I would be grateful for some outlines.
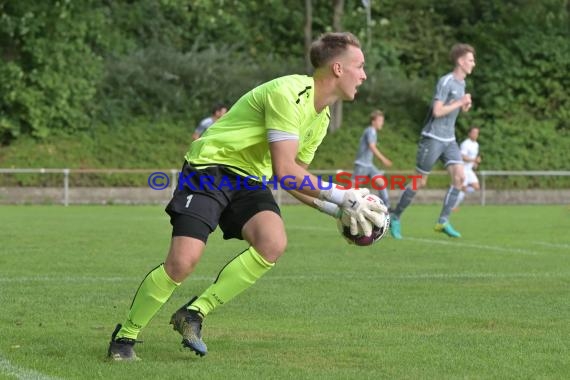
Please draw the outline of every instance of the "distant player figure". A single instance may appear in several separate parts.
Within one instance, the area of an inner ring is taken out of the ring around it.
[[[436,161],[440,160],[449,173],[452,183],[444,198],[442,210],[435,226],[435,231],[444,233],[450,237],[458,238],[462,235],[453,228],[449,221],[449,217],[463,186],[464,178],[463,160],[455,136],[455,123],[460,111],[467,112],[472,106],[471,94],[465,92],[465,79],[472,71],[475,66],[475,51],[472,46],[465,44],[456,44],[451,48],[450,57],[455,66],[453,71],[441,77],[436,86],[431,106],[427,116],[427,121],[422,130],[416,157],[416,171],[423,177],[416,184],[416,189],[408,185],[401,196],[398,204],[391,214],[390,233],[396,239],[402,239],[400,218],[405,209],[410,205],[418,190],[426,186],[429,174]]]
[[[213,107],[211,115],[201,120],[197,127],[192,135],[192,140],[197,140],[207,129],[227,112],[227,107],[223,104],[219,103]]]
[[[362,136],[361,136],[357,153],[354,163],[354,171],[353,176],[367,176],[371,178],[377,176],[381,176],[385,173],[373,164],[373,158],[375,157],[382,162],[385,167],[392,167],[392,162],[380,152],[377,146],[377,134],[383,127],[385,119],[383,111],[375,110],[370,114],[370,125],[364,129]],[[385,188],[378,191],[378,195],[386,207],[390,207],[388,191],[388,185],[383,178],[376,178],[375,183],[378,188]]]
[[[460,148],[461,153],[464,163],[464,170],[465,178],[461,192],[459,194],[454,210],[457,210],[459,206],[464,199],[466,193],[471,193],[480,189],[478,177],[476,175],[474,171],[478,166],[481,161],[481,158],[479,154],[479,145],[477,141],[480,129],[474,126],[469,129],[468,138],[461,143]]]

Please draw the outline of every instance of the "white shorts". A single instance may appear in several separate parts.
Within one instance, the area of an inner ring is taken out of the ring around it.
[[[465,177],[464,184],[462,185],[466,186],[470,184],[477,183],[479,183],[478,179],[475,173],[472,168],[469,168],[465,167],[464,171]]]

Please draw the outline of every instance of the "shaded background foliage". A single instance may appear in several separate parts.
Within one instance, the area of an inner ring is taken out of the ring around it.
[[[304,45],[305,3],[300,0],[142,0],[138,1],[72,0],[0,0],[0,166],[135,167],[176,167],[189,142],[190,132],[215,102],[224,101],[231,105],[244,91],[275,76],[304,72]],[[351,167],[355,145],[371,109],[382,108],[387,114],[386,130],[381,133],[381,147],[401,170],[414,166],[415,146],[437,79],[452,69],[447,55],[453,42],[470,42],[477,48],[477,67],[467,83],[475,103],[472,111],[459,117],[458,136],[461,140],[470,124],[482,126],[481,144],[486,169],[570,169],[570,5],[568,0],[461,0],[445,2],[433,0],[372,0],[371,40],[367,39],[366,13],[361,1],[345,0],[342,27],[358,35],[366,48],[368,79],[355,102],[344,106],[343,127],[325,140],[313,168]],[[333,1],[312,1],[312,24],[313,36],[332,29]],[[339,156],[339,146],[348,153]]]

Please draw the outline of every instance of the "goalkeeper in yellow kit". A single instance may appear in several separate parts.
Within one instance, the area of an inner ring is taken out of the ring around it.
[[[170,248],[165,261],[147,274],[137,290],[126,320],[114,329],[107,355],[114,360],[137,360],[134,348],[138,335],[182,282],[190,275],[202,256],[209,235],[219,225],[226,239],[244,239],[250,246],[223,267],[212,285],[173,314],[170,323],[182,336],[182,344],[200,356],[208,352],[201,333],[203,319],[215,308],[227,302],[252,285],[273,267],[286,248],[287,238],[280,211],[269,189],[261,183],[261,179],[273,176],[292,188],[303,180],[309,179],[315,186],[304,186],[292,192],[299,200],[337,218],[343,212],[349,214],[353,231],[360,229],[370,236],[372,224],[381,224],[373,205],[365,201],[362,192],[357,190],[342,190],[328,185],[324,191],[317,188],[317,178],[308,172],[307,168],[326,133],[329,122],[329,106],[338,100],[353,100],[359,87],[366,78],[363,55],[358,39],[350,33],[327,33],[312,43],[310,55],[315,70],[313,76],[293,75],[278,78],[263,84],[248,92],[198,140],[192,142],[180,174],[179,185],[166,209],[171,218],[172,236]],[[247,187],[240,182],[242,178],[248,178]]]

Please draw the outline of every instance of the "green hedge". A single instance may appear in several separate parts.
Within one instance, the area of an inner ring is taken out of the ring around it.
[[[16,168],[126,169],[179,169],[189,145],[194,123],[157,122],[153,123],[139,120],[119,128],[95,127],[90,134],[52,136],[39,142],[30,138],[24,138],[0,151],[1,167]],[[567,152],[568,140],[561,139],[548,129],[548,123],[539,123],[533,130],[537,134],[531,139],[544,150],[521,149],[521,144],[525,144],[516,127],[503,124],[497,126],[498,136],[483,134],[480,139],[481,150],[484,160],[481,170],[568,170]],[[351,170],[359,139],[363,129],[367,124],[367,115],[355,111],[350,104],[345,104],[347,122],[340,130],[327,136],[318,151],[311,169],[340,169]],[[415,166],[416,145],[419,135],[400,132],[409,130],[411,126],[403,126],[387,115],[386,126],[379,134],[379,146],[381,151],[394,162],[393,171],[412,171]],[[146,186],[149,173],[135,174],[116,173],[110,174],[71,174],[70,181],[71,186]],[[513,177],[509,178],[490,178],[488,183],[490,187],[509,188],[570,188],[569,178]],[[61,186],[62,174],[5,174],[0,176],[0,186]],[[449,182],[446,176],[434,176],[430,178],[429,187],[446,187]],[[497,141],[508,141],[508,144],[498,144]],[[439,164],[433,170],[443,170]]]

